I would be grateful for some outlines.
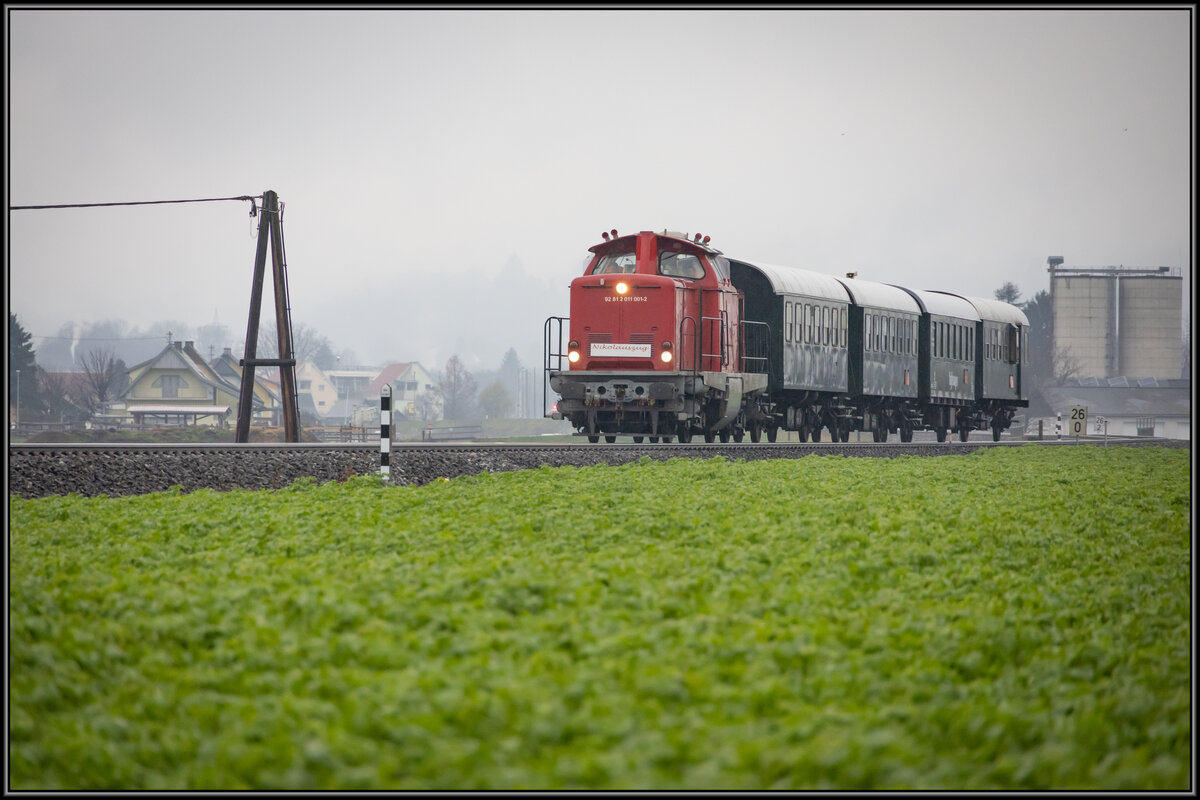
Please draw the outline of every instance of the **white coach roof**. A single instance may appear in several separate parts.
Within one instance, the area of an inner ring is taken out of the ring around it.
[[[920,307],[912,296],[905,290],[891,285],[853,278],[846,279],[835,279],[849,291],[855,303],[861,306],[867,306],[890,310],[898,310],[916,314],[920,314]]]
[[[851,298],[839,281],[831,276],[802,269],[746,261],[739,259],[729,259],[755,269],[764,275],[770,281],[773,291],[777,294],[795,294],[842,302],[849,302]]]
[[[979,313],[971,303],[962,297],[946,293],[920,290],[907,290],[917,297],[927,313],[976,321],[981,319]]]
[[[961,298],[971,303],[979,313],[981,319],[985,320],[1016,324],[1028,327],[1029,323],[1026,315],[1019,308],[1001,301],[962,295],[953,295],[947,291],[945,294]]]

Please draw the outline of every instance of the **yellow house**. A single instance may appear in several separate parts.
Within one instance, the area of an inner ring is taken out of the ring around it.
[[[254,398],[252,405],[252,423],[273,427],[282,427],[282,408],[281,395],[276,376],[277,370],[260,368],[255,369]],[[230,348],[226,347],[223,352],[212,364],[213,371],[228,383],[238,388],[239,398],[243,368],[233,356]],[[235,406],[234,411],[235,418],[237,410]]]
[[[128,370],[129,386],[112,409],[132,417],[135,425],[147,424],[227,426],[231,416],[236,417],[241,384],[229,382],[208,365],[195,349],[192,341],[170,343],[156,356]],[[252,403],[252,416],[259,415],[267,409],[256,388],[256,395]]]

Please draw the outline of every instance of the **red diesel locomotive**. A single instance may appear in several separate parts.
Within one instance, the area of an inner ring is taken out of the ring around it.
[[[715,436],[742,438],[746,401],[767,388],[765,371],[747,369],[746,334],[741,312],[741,293],[731,284],[728,260],[707,244],[710,238],[665,231],[619,236],[615,230],[603,235],[605,241],[589,249],[594,254],[583,275],[571,281],[569,341],[566,353],[550,352],[547,357],[559,360],[550,374],[550,387],[561,396],[556,410],[596,443],[602,435],[611,443],[618,434],[632,434],[636,443],[649,436],[650,441],[690,441],[696,431],[712,441]],[[562,324],[561,317],[547,320],[547,342],[554,323]]]

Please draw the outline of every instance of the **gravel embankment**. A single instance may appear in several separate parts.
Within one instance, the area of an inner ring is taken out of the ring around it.
[[[12,446],[8,456],[8,493],[29,498],[74,493],[85,496],[121,496],[166,491],[177,485],[184,490],[281,489],[302,478],[313,478],[319,483],[344,480],[352,476],[380,473],[379,447],[331,448],[180,448],[176,449],[33,447]],[[620,465],[647,457],[655,459],[721,457],[750,460],[799,457],[810,454],[885,457],[908,455],[933,455],[972,452],[982,446],[976,443],[914,444],[906,445],[788,445],[757,447],[742,445],[683,445],[547,447],[399,447],[390,454],[390,480],[394,485],[425,484],[440,478],[552,466]],[[1190,447],[1189,441],[1146,440],[1121,444]]]

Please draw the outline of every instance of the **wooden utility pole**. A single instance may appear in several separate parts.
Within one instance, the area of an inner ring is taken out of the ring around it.
[[[278,366],[280,370],[280,387],[283,410],[285,441],[291,443],[300,442],[300,425],[290,313],[290,300],[287,288],[280,205],[275,191],[265,191],[263,195],[244,356],[239,362],[242,367],[241,384],[235,442],[248,442],[254,388],[254,370],[256,366]],[[260,314],[268,243],[272,252],[272,264],[279,357],[261,359],[256,356]]]

